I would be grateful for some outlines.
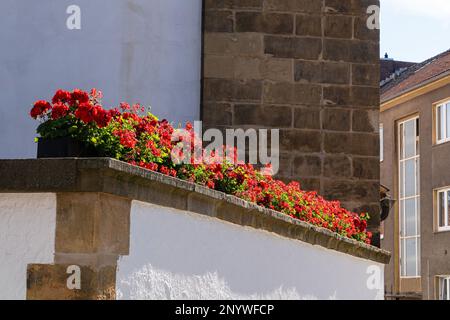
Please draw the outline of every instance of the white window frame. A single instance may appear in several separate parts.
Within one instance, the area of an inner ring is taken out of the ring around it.
[[[437,232],[441,232],[450,231],[449,215],[449,211],[448,204],[449,198],[448,194],[450,191],[450,187],[446,187],[446,188],[437,189],[435,192],[436,210],[435,216],[436,220],[436,228]],[[440,207],[440,193],[444,193],[445,195],[445,199],[446,205],[444,206],[445,210],[444,217],[446,223],[445,225],[441,227],[440,224],[440,211],[439,213]]]
[[[435,110],[435,116],[436,144],[442,144],[450,141],[450,133],[448,137],[447,136],[447,126],[450,125],[450,124],[447,123],[447,112],[450,112],[450,100],[448,100],[443,102],[436,105]],[[439,110],[440,108],[444,108],[443,116],[445,120],[443,122],[444,128],[443,126],[444,137],[440,139],[439,138],[439,133],[440,135],[439,128],[440,123],[439,114]]]
[[[399,248],[400,278],[405,279],[416,279],[421,277],[421,257],[420,242],[421,238],[420,229],[420,206],[417,204],[420,203],[420,185],[418,186],[419,190],[416,191],[414,196],[405,196],[406,191],[405,166],[404,164],[402,173],[400,168],[402,168],[401,164],[409,160],[413,160],[417,161],[420,167],[420,149],[417,151],[417,146],[420,141],[420,135],[418,136],[419,142],[414,143],[414,156],[402,159],[403,150],[400,141],[403,141],[403,147],[405,144],[405,138],[401,130],[402,124],[404,128],[406,122],[412,121],[416,121],[415,127],[417,132],[417,124],[419,121],[419,116],[417,115],[405,119],[397,123],[398,141],[398,179],[399,187],[398,191],[399,215]],[[416,275],[411,276],[403,275],[402,273],[404,269],[406,272],[406,259],[402,260],[402,243],[408,239],[416,239]],[[406,223],[403,218],[403,211],[402,202],[410,199],[416,199],[415,203],[416,205],[415,212],[416,228],[419,232],[414,236],[402,236],[402,230],[406,230]],[[420,168],[418,168],[416,163],[416,177],[415,181],[416,185],[415,189],[417,189],[417,185],[420,180]],[[402,174],[403,176],[403,197],[400,191],[402,188],[400,185]]]
[[[438,300],[446,300],[450,300],[450,276],[440,276],[436,277],[438,278]],[[442,290],[443,288],[443,283],[446,283],[447,287],[447,297],[444,299]]]
[[[379,128],[380,144],[380,162],[383,162],[384,160],[384,128],[382,123],[381,123]]]

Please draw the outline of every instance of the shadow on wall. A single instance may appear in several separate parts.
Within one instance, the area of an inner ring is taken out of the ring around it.
[[[133,201],[131,215],[130,255],[119,258],[117,280],[118,297],[124,299],[255,299],[259,298],[282,299],[378,299],[383,298],[383,290],[369,290],[367,284],[367,269],[376,263],[301,242],[280,237],[267,232],[243,227],[182,211],[142,203]]]
[[[184,300],[188,299],[203,300],[231,300],[235,299],[240,300],[317,300],[317,297],[311,295],[301,296],[295,288],[286,288],[280,287],[269,293],[265,293],[261,294],[257,293],[247,295],[232,291],[224,278],[219,278],[218,272],[201,275],[188,276],[181,274],[175,274],[162,270],[157,270],[150,265],[146,265],[133,273],[125,279],[120,279],[120,288],[117,293],[117,298],[122,299],[126,297],[127,299],[148,300]],[[336,293],[328,299],[336,300]]]

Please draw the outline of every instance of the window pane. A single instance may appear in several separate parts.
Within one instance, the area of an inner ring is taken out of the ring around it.
[[[447,130],[445,137],[446,138],[450,137],[450,104],[447,104],[446,107],[446,129],[447,127],[446,132]],[[442,109],[444,109],[443,107]]]
[[[450,191],[448,191],[447,194],[447,221],[445,221],[445,226],[450,226]]]
[[[380,128],[380,161],[383,161],[384,159],[384,131],[383,126],[381,123],[379,130]]]
[[[438,195],[438,213],[439,223],[439,227],[441,227],[445,226],[445,202],[446,204],[445,197],[445,192],[439,192]]]
[[[401,240],[400,250],[401,250],[400,256],[401,262],[401,274],[402,276],[406,276],[406,270],[405,265],[406,267],[405,247],[405,239]]]
[[[403,139],[404,133],[404,129],[403,131],[404,125],[402,124],[404,123],[400,124],[399,135],[399,139],[400,155],[400,159],[404,159],[404,137]]]
[[[416,175],[416,195],[420,195],[420,159],[416,159],[416,165],[415,169]]]
[[[418,155],[420,154],[420,144],[419,146],[420,140],[420,133],[419,118],[417,118],[416,121],[416,137],[415,141],[416,145],[416,150],[415,154]]]
[[[421,275],[421,243],[420,239],[421,239],[420,237],[416,239],[417,247],[416,255],[417,263],[417,271],[416,275],[419,276]]]
[[[450,280],[449,278],[447,278],[444,280],[445,286],[444,284],[445,289],[445,293],[444,298],[446,300],[450,300],[449,288]]]
[[[403,198],[405,197],[404,192],[404,162],[401,162],[400,165],[400,169],[399,167],[400,173],[400,177],[399,186],[400,184],[399,189],[400,197]]]
[[[420,216],[421,211],[420,208],[420,197],[417,197],[416,200],[416,209],[417,215],[416,219],[417,235],[421,236],[420,235],[421,231],[420,224],[421,221]]]
[[[416,264],[417,260],[416,251],[416,239],[407,239],[405,240],[406,246],[406,275],[409,276],[417,276],[417,268]]]
[[[400,213],[400,235],[401,237],[405,237],[405,204],[405,200],[401,200],[400,203],[399,211]]]
[[[409,199],[405,201],[405,236],[407,237],[412,236],[416,236],[417,235],[416,224],[416,203],[415,199]]]
[[[444,108],[443,106],[439,106],[437,109],[437,126],[438,140],[440,140],[444,139]]]
[[[404,146],[405,150],[405,158],[407,158],[411,157],[415,155],[416,132],[415,125],[415,120],[410,120],[412,121],[409,121],[404,124],[405,138]]]
[[[449,300],[449,288],[448,284],[449,284],[448,278],[443,278],[442,276],[439,280],[440,290],[440,300]]]
[[[416,161],[415,159],[412,159],[405,161],[405,197],[408,197],[416,195],[416,190],[415,192],[416,186]]]

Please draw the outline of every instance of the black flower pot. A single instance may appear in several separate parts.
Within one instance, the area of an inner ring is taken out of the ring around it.
[[[98,157],[100,156],[98,152],[94,147],[88,146],[81,142],[69,137],[62,137],[64,138],[49,139],[45,139],[39,138],[38,143],[37,158],[53,158],[76,157]]]

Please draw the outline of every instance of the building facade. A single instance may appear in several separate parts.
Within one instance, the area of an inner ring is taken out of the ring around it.
[[[450,260],[448,254],[450,247],[449,219],[450,181],[450,101],[450,50],[424,62],[411,67],[397,79],[382,87],[380,124],[382,153],[381,164],[381,184],[387,187],[395,200],[395,204],[389,216],[382,224],[383,236],[382,247],[392,252],[394,256],[386,269],[386,294],[388,298],[425,299],[449,299]]]

